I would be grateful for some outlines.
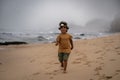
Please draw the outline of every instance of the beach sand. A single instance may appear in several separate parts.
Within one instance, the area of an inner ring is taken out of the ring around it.
[[[74,48],[71,53],[69,59],[68,64],[67,73],[62,73],[62,71],[58,60],[57,53],[58,46],[54,46],[56,45],[54,43],[38,44],[17,45],[1,46],[0,47],[0,80],[120,80],[120,34],[116,34],[106,37],[84,40],[80,40],[74,41]]]

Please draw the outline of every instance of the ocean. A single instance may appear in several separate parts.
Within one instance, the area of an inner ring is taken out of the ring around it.
[[[0,40],[1,44],[3,42],[11,42],[12,41],[13,42],[14,41],[32,43],[46,43],[55,42],[56,38],[59,33],[53,32],[46,32],[32,33],[18,32],[0,32]],[[101,37],[107,36],[112,34],[114,33],[69,33],[73,36],[73,40],[82,39],[91,39]]]

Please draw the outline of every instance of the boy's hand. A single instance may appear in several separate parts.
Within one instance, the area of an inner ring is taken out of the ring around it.
[[[71,46],[71,51],[73,48],[73,46]]]
[[[58,44],[59,43],[54,44],[57,46]]]

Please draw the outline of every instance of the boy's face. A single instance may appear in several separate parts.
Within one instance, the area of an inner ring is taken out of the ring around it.
[[[67,28],[64,26],[60,28],[61,33],[66,33],[67,32]]]

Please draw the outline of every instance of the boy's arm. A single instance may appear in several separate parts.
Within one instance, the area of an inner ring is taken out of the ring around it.
[[[55,45],[57,46],[59,43],[57,40]]]
[[[73,41],[74,40],[70,39],[71,49],[72,51],[73,47]]]
[[[56,39],[56,45],[55,43],[56,46],[59,45],[59,35]]]

